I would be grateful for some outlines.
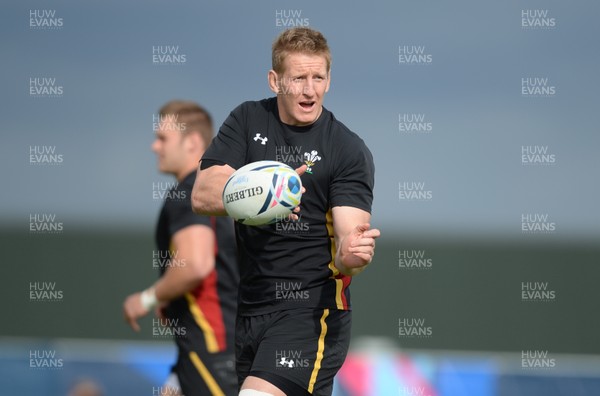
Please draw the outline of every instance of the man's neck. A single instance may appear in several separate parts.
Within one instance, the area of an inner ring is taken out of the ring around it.
[[[176,178],[178,182],[181,182],[191,173],[197,170],[197,164],[190,164],[190,165],[184,168],[180,171],[173,175],[176,177]]]

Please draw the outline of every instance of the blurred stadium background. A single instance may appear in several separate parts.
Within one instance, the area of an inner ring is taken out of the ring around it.
[[[597,206],[600,135],[597,124],[600,56],[597,50],[599,3],[585,0],[567,4],[553,0],[499,3],[465,0],[444,4],[401,1],[352,4],[339,1],[294,3],[290,1],[200,3],[180,0],[121,3],[113,2],[64,2],[27,1],[4,5],[1,17],[3,141],[0,147],[0,244],[4,273],[0,296],[8,307],[0,320],[0,393],[8,395],[66,395],[76,382],[86,378],[98,383],[105,395],[154,395],[162,384],[175,353],[172,342],[153,333],[152,317],[142,321],[142,334],[134,334],[122,320],[121,305],[125,295],[148,286],[158,275],[152,265],[153,229],[160,204],[154,185],[172,181],[157,174],[151,149],[153,114],[170,98],[194,99],[212,111],[217,127],[239,102],[270,96],[266,83],[271,41],[286,23],[306,23],[323,31],[331,44],[334,59],[332,88],[324,104],[367,142],[376,159],[377,175],[373,223],[383,231],[373,265],[353,281],[353,346],[336,383],[335,396],[571,396],[600,394],[600,323],[597,281],[600,277],[600,213]],[[522,215],[548,215],[553,232],[522,233]],[[555,94],[523,97],[523,78],[547,78]],[[413,201],[399,200],[399,184],[422,183],[434,198]],[[33,301],[29,295],[31,284],[51,282],[62,296],[55,301]],[[177,64],[154,63],[153,47],[176,46],[186,60]],[[63,92],[57,96],[31,95],[30,87],[35,78],[53,78]],[[522,148],[547,149],[557,160],[536,166],[522,163]],[[433,128],[427,133],[403,133],[398,120],[420,114]],[[408,65],[398,62],[404,46],[423,48],[433,61]],[[53,216],[61,232],[30,232],[31,215]],[[53,163],[31,163],[30,148],[53,149],[64,159]],[[546,285],[549,298],[523,300],[523,285]],[[62,21],[60,29],[31,28],[30,17]],[[407,269],[400,260],[418,254],[428,265]],[[524,27],[523,18],[555,23],[544,28]],[[35,367],[36,358],[56,367]],[[420,336],[407,336],[406,327],[416,329]]]
[[[598,246],[566,244],[522,244],[515,242],[464,240],[415,240],[405,235],[401,245],[420,247],[431,259],[431,269],[399,269],[397,241],[387,237],[378,244],[377,262],[352,283],[354,309],[353,346],[348,360],[337,381],[336,395],[377,395],[434,396],[477,395],[484,396],[517,395],[595,395],[600,389],[600,365],[598,337],[600,322],[597,312]],[[141,320],[142,334],[134,334],[123,322],[120,309],[124,296],[151,283],[158,274],[152,267],[152,235],[148,233],[131,234],[123,233],[65,232],[60,235],[32,236],[26,232],[2,232],[1,239],[10,253],[5,255],[8,263],[25,262],[29,264],[10,267],[3,289],[10,307],[4,316],[0,344],[0,366],[3,373],[0,385],[7,395],[64,395],[78,379],[91,378],[101,384],[107,394],[150,395],[162,385],[175,351],[168,339],[153,332],[154,326],[150,317]],[[521,280],[539,278],[540,273],[556,290],[556,300],[544,302],[522,302],[521,297]],[[30,301],[27,297],[28,283],[55,278],[64,298],[56,302]],[[399,318],[422,318],[429,337],[410,337],[399,334]],[[30,358],[39,358],[45,354],[55,354],[45,361],[56,362],[62,358],[62,368],[31,368]],[[522,359],[527,350],[548,354],[536,360],[540,367],[523,368]]]

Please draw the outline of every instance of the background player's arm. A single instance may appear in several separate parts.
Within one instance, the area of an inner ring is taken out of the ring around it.
[[[227,214],[224,208],[222,198],[222,193],[225,185],[230,176],[235,172],[235,169],[226,164],[224,165],[214,165],[203,170],[199,165],[195,181],[192,192],[192,207],[194,212],[198,214],[216,216],[226,216]]]
[[[333,223],[334,233],[337,250],[335,261],[335,266],[342,274],[352,276],[362,272],[371,261],[375,251],[375,239],[381,235],[379,230],[370,228],[370,213],[358,208],[346,206],[338,206],[332,208]]]
[[[164,275],[152,286],[157,300],[163,302],[170,301],[192,291],[215,267],[215,236],[213,231],[210,227],[202,225],[190,225],[176,232],[171,239],[172,247],[172,260]],[[131,295],[126,299],[123,307],[125,319],[135,331],[140,331],[137,319],[148,314],[149,310],[142,302],[142,291]]]
[[[162,301],[170,301],[181,296],[197,287],[202,280],[211,273],[215,266],[215,235],[213,231],[210,227],[203,225],[190,225],[176,232],[171,239],[172,251],[172,265],[168,267],[163,276],[154,285],[157,300]]]

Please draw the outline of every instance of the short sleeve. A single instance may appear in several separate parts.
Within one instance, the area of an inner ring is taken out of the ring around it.
[[[202,157],[202,161],[211,164],[226,164],[236,169],[244,165],[247,147],[246,132],[245,124],[246,120],[244,108],[244,103],[232,111],[220,128],[218,133],[209,146]]]
[[[340,145],[338,146],[345,151],[337,156],[338,160],[334,166],[333,175],[329,190],[331,207],[342,206],[346,206],[355,207],[371,213],[373,197],[374,181],[374,165],[373,158],[371,153],[362,140],[357,137],[347,145]]]
[[[191,200],[186,199],[184,200],[174,200],[169,202],[168,213],[169,218],[168,227],[169,227],[168,234],[172,236],[177,232],[186,227],[194,225],[203,225],[211,227],[210,217],[195,214],[192,210],[191,204]]]

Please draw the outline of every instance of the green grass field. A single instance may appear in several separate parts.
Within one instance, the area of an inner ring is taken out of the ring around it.
[[[478,241],[456,238],[450,241],[388,236],[379,240],[375,260],[367,270],[354,279],[351,287],[354,312],[353,336],[369,335],[386,336],[396,340],[401,347],[425,349],[517,351],[538,349],[559,353],[600,353],[597,283],[600,278],[600,246],[560,243],[517,243],[499,240]],[[20,336],[119,339],[152,339],[150,317],[142,320],[142,334],[133,333],[122,321],[121,305],[125,295],[146,287],[157,277],[158,271],[152,267],[153,231],[134,233],[100,233],[67,230],[60,234],[33,234],[0,230],[4,268],[2,293],[5,303],[12,305],[2,319],[2,335]],[[399,319],[423,319],[423,326],[430,328],[430,337],[399,337]],[[553,298],[543,301],[522,299],[522,282],[545,283]],[[63,293],[59,301],[36,301],[31,299],[31,285],[45,282]],[[399,252],[420,252],[428,267],[408,269],[399,265]]]

